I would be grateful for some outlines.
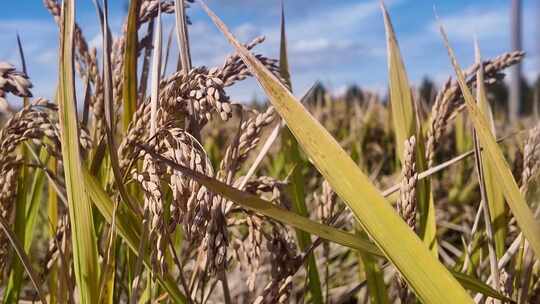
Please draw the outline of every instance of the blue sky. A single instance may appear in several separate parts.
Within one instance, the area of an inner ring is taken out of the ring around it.
[[[318,79],[338,94],[348,85],[353,84],[383,92],[387,84],[387,70],[384,28],[378,0],[285,0],[287,30],[293,85],[299,95]],[[495,56],[510,49],[509,24],[509,0],[476,1],[454,0],[386,0],[387,6],[394,24],[409,76],[413,83],[417,85],[426,74],[439,83],[452,73],[447,54],[437,29],[433,9],[434,5],[449,34],[451,42],[463,66],[470,64],[473,58],[473,37],[478,37],[483,57]],[[21,35],[27,59],[29,73],[35,86],[33,95],[52,97],[57,78],[57,27],[40,0],[10,1],[0,20],[0,59],[19,65],[15,32]],[[279,0],[207,0],[209,5],[235,33],[240,40],[247,41],[258,35],[265,35],[268,40],[256,50],[272,57],[278,57],[280,5]],[[194,64],[212,66],[221,64],[226,55],[233,50],[196,3],[188,12],[193,22],[189,29]],[[524,1],[524,48],[528,55],[524,65],[524,73],[530,79],[535,78],[540,68],[539,46],[540,34],[536,29],[540,24],[535,18],[540,9],[534,0]],[[77,19],[91,45],[99,47],[99,26],[91,0],[77,0]],[[228,91],[235,100],[244,100],[263,95],[254,81],[247,82]],[[109,0],[113,32],[118,33],[124,18],[127,0]],[[164,21],[164,34],[173,24],[173,19],[170,15]]]

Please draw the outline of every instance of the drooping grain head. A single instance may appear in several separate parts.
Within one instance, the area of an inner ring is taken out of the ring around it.
[[[6,94],[10,93],[20,97],[32,97],[30,90],[33,86],[29,79],[27,75],[20,71],[17,71],[14,66],[6,62],[0,61],[0,112],[7,112],[9,109],[9,105],[6,99]]]
[[[537,174],[540,166],[540,125],[538,125],[530,130],[524,146],[523,159],[523,168],[521,176],[521,183],[520,190],[523,195],[526,196],[530,185],[534,178]]]
[[[299,257],[296,253],[297,249],[294,243],[287,234],[280,230],[280,228],[275,227],[273,233],[267,242],[267,248],[270,255],[271,262],[270,281],[263,291],[261,295],[256,298],[255,303],[289,303],[292,289],[292,276],[296,271],[299,261],[300,263]]]
[[[417,205],[416,198],[416,184],[418,179],[418,175],[416,169],[415,158],[416,138],[413,136],[405,141],[404,150],[404,162],[402,166],[401,181],[400,194],[397,206],[398,213],[413,230],[415,230]]]
[[[433,167],[437,145],[444,131],[456,115],[464,109],[463,98],[457,81],[448,78],[436,95],[435,101],[432,107],[426,145],[426,158],[428,162],[428,167]],[[485,61],[481,64],[484,68],[484,80],[486,84],[490,84],[504,77],[503,70],[522,61],[524,57],[524,52],[518,51],[503,54],[494,58]],[[476,80],[476,75],[479,65],[475,63],[465,71],[468,86],[475,86]]]

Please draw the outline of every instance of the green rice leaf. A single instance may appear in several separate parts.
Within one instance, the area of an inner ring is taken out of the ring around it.
[[[26,224],[27,196],[28,187],[27,182],[29,175],[28,168],[23,167],[19,173],[17,190],[15,211],[14,232],[15,237],[19,240],[22,240],[23,244],[26,238]],[[20,292],[23,281],[23,276],[21,260],[16,259],[12,264],[7,286],[4,295],[3,303],[11,303],[18,302]],[[22,250],[26,253],[23,245]],[[27,148],[23,146],[22,149]],[[26,150],[21,152],[27,152]]]
[[[363,269],[361,271],[365,276],[366,281],[369,295],[372,304],[384,304],[389,303],[388,298],[387,289],[384,280],[384,272],[379,265],[377,259],[371,256],[363,254],[360,252],[358,252],[358,257],[359,263],[363,264]],[[357,234],[361,235],[363,232],[357,230]]]
[[[284,156],[289,159],[287,162],[292,170],[289,181],[290,181],[289,191],[291,196],[293,211],[302,216],[309,217],[308,210],[305,201],[306,197],[304,188],[305,182],[302,170],[304,169],[305,163],[300,154],[298,143],[286,127],[283,131],[282,137],[284,148]],[[308,285],[311,296],[311,302],[318,304],[323,304],[323,298],[319,273],[314,252],[311,252],[307,258],[306,269],[308,276]],[[281,17],[280,58],[279,63],[281,76],[287,81],[289,87],[292,92],[292,83],[289,68],[287,52],[287,44],[285,24],[285,14],[283,0],[281,3]],[[299,248],[304,251],[312,244],[310,235],[300,229],[296,229],[296,234],[298,242]]]
[[[127,20],[126,43],[125,47],[124,60],[123,83],[123,111],[122,124],[124,132],[126,132],[137,107],[137,59],[138,43],[137,26],[140,1],[138,0],[131,0],[129,4],[129,8]]]
[[[359,254],[364,267],[365,277],[366,275],[367,286],[369,293],[370,303],[375,304],[384,304],[389,303],[388,300],[387,290],[384,281],[384,274],[378,265],[376,259],[370,256]]]
[[[286,37],[285,18],[284,5],[282,0],[281,3],[281,12],[280,35],[280,52],[279,63],[280,73],[282,77],[286,80],[289,87],[292,91],[291,77],[290,75],[288,59],[287,50],[287,41]]]
[[[42,303],[46,304],[47,302],[45,297],[40,287],[40,282],[38,281],[38,277],[33,270],[30,260],[24,251],[23,247],[14,232],[10,230],[9,226],[1,216],[0,218],[0,228],[7,237],[18,257],[18,261],[23,265],[24,269],[27,273]]]
[[[296,213],[304,217],[309,218],[309,213],[305,201],[305,194],[304,185],[305,181],[301,171],[304,166],[302,159],[295,162],[289,162],[289,164],[296,164],[289,178],[290,185],[288,186],[291,198],[293,210]],[[315,257],[312,251],[307,258],[306,269],[308,276],[308,286],[314,303],[323,303],[323,299],[319,274]],[[310,234],[305,232],[297,227],[296,232],[299,248],[303,251],[310,247],[312,243]],[[289,139],[288,148],[285,148],[286,154],[293,158],[296,158],[300,156],[296,141],[291,134]],[[289,133],[287,129],[285,133]],[[292,139],[294,143],[290,143]]]
[[[137,255],[139,251],[139,244],[141,240],[142,226],[141,228],[142,217],[135,214],[127,208],[118,208],[116,215],[115,227],[119,234],[134,254]],[[114,211],[114,203],[96,179],[84,167],[83,172],[84,183],[92,201],[101,214],[110,225],[111,225]],[[175,303],[186,303],[186,298],[178,288],[178,286],[174,278],[168,274],[162,275],[156,273],[156,278],[159,283]],[[146,252],[143,261],[148,269],[152,269],[149,256]]]
[[[102,14],[102,20],[103,62],[103,74],[105,117],[105,130],[107,141],[106,147],[108,148],[110,165],[116,185],[123,200],[125,202],[136,212],[141,212],[138,205],[132,201],[123,182],[123,178],[119,163],[117,143],[114,132],[116,124],[115,120],[116,116],[114,108],[112,75],[111,52],[111,49],[112,38],[108,20],[108,1],[104,0],[104,10]],[[136,88],[136,83],[132,85]]]
[[[381,8],[383,13],[387,42],[388,69],[390,92],[390,98],[392,119],[396,138],[397,153],[402,163],[403,162],[404,146],[404,142],[412,136],[416,134],[416,130],[415,113],[411,91],[408,79],[392,24],[386,8],[381,1]]]
[[[23,241],[23,244],[26,243],[26,233],[28,232],[30,224],[26,217],[26,212],[28,208],[28,199],[32,196],[27,194],[27,190],[28,184],[33,175],[28,169],[26,165],[23,164],[20,173],[17,195],[16,199],[17,201],[15,209],[15,223],[14,227],[16,236]],[[22,284],[23,276],[22,265],[18,259],[13,261],[9,275],[8,283],[4,292],[4,303],[18,302],[20,291]],[[23,73],[27,74],[27,67],[21,40],[19,35],[17,33],[17,44]],[[23,145],[20,149],[23,159],[27,159],[28,155],[27,147]],[[23,106],[27,106],[29,103],[29,97],[23,97]],[[24,252],[28,252],[27,248]]]
[[[72,239],[74,266],[79,298],[80,302],[86,304],[96,303],[99,294],[98,289],[99,268],[97,261],[97,242],[93,225],[93,217],[91,205],[84,186],[82,173],[83,169],[79,144],[79,133],[75,93],[73,55],[75,11],[75,4],[73,0],[64,0],[62,4],[61,23],[61,31],[59,63],[60,68],[59,75],[59,86],[58,99],[61,143],[65,180],[72,234]]]

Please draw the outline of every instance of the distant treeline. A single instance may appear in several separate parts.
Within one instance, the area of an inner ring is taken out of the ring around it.
[[[520,114],[526,116],[531,114],[540,107],[540,76],[535,81],[531,83],[524,78],[521,78],[521,94],[522,98],[520,106]],[[509,87],[504,81],[498,81],[487,85],[488,97],[495,113],[508,113]],[[439,88],[432,79],[428,77],[424,77],[419,86],[416,88],[414,93],[417,98],[424,106],[431,107],[434,101]],[[367,101],[373,94],[371,91],[362,89],[359,85],[353,84],[346,89],[344,94],[338,97],[350,102],[357,102],[362,103]],[[319,82],[314,87],[310,97],[305,101],[309,103],[317,103],[321,104],[325,103],[327,94],[331,93],[323,84]],[[387,102],[387,94],[379,97],[382,102]]]

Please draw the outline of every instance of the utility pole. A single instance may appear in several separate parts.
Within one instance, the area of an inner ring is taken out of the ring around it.
[[[511,72],[510,89],[509,112],[511,122],[516,122],[518,118],[520,109],[521,99],[521,64],[519,63],[512,67]],[[511,46],[513,51],[520,51],[522,48],[522,0],[512,0],[511,11]]]

